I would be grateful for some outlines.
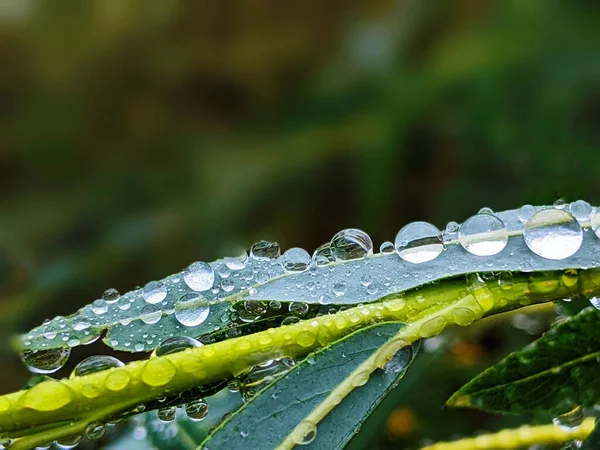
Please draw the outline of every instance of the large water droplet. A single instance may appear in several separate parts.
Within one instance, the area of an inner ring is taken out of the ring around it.
[[[143,297],[146,302],[150,304],[156,304],[162,302],[166,298],[167,294],[167,287],[162,282],[158,281],[151,281],[144,286],[143,291]]]
[[[185,283],[192,289],[196,291],[205,291],[211,288],[214,282],[215,276],[214,271],[210,265],[204,262],[195,262],[183,271],[183,278]]]
[[[208,301],[198,294],[188,294],[183,296],[175,306],[175,317],[182,325],[190,327],[197,326],[204,322],[207,318],[210,311],[210,307]]]
[[[480,256],[489,256],[494,255],[502,251],[508,243],[508,229],[502,220],[495,216],[490,214],[477,214],[466,221],[460,226],[459,235],[459,242],[466,250],[475,255]]]
[[[280,260],[282,266],[285,271],[290,273],[301,272],[306,271],[311,262],[311,258],[309,254],[304,249],[296,247],[288,250],[283,254]]]
[[[94,422],[94,423],[89,424],[85,432],[87,438],[91,440],[97,440],[103,437],[105,433],[106,430],[104,425],[103,424],[98,422]]]
[[[197,348],[204,345],[197,340],[193,338],[185,336],[177,336],[172,338],[168,339],[163,342],[153,351],[152,356],[163,356],[179,352],[189,348]]]
[[[97,372],[114,367],[120,367],[124,365],[121,361],[114,357],[105,355],[95,355],[87,358],[82,361],[75,367],[69,378],[73,378]]]
[[[383,368],[386,373],[399,373],[405,370],[410,362],[413,356],[413,347],[406,343],[405,346],[402,346],[385,364]]]
[[[25,391],[18,401],[21,406],[39,411],[54,411],[61,408],[69,403],[73,400],[75,395],[72,389],[64,383],[54,380],[48,380],[40,383]]]
[[[443,250],[443,246],[441,234],[438,228],[431,224],[426,222],[412,222],[401,229],[398,233],[395,240],[395,247],[398,254],[403,260],[416,264],[431,261],[440,255]]]
[[[312,422],[308,420],[303,420],[298,426],[298,435],[300,436],[295,442],[295,444],[300,445],[307,445],[314,441],[317,431],[316,425]]]
[[[519,220],[523,223],[525,223],[534,215],[536,210],[535,207],[529,204],[526,204],[519,208],[518,212],[517,212]]]
[[[575,428],[581,425],[584,419],[584,415],[582,406],[578,406],[570,411],[553,419],[553,423],[561,428],[566,431],[570,431]]]
[[[565,211],[560,209],[546,209],[538,212],[531,217],[525,225],[524,236],[525,242],[529,249],[538,255],[548,259],[557,260],[565,259],[575,254],[582,244],[583,239],[583,235],[580,224],[572,215]]]
[[[278,258],[280,255],[280,249],[279,245],[275,242],[265,241],[267,240],[262,240],[257,242],[251,246],[250,255],[253,259],[261,261]]]
[[[108,307],[107,302],[101,299],[97,299],[92,302],[91,308],[93,313],[98,315],[102,315],[108,311]]]
[[[47,374],[54,373],[65,365],[70,355],[70,348],[57,348],[59,349],[41,350],[30,350],[23,352],[22,357],[23,361],[31,372],[41,374]]]
[[[152,324],[156,323],[160,320],[162,316],[162,312],[160,308],[154,305],[149,304],[144,306],[141,311],[140,318],[144,323],[148,324]]]
[[[578,200],[570,204],[570,212],[577,220],[582,221],[587,221],[590,217],[593,211],[592,206],[587,202],[582,200]]]
[[[371,239],[368,234],[361,230],[357,229],[345,229],[335,234],[331,242],[331,250],[334,257],[339,260],[348,260],[357,259],[372,255],[373,251],[373,244]]]
[[[244,251],[240,256],[234,257],[229,257],[225,258],[225,263],[228,268],[232,270],[241,270],[245,268],[247,264],[248,260],[248,254]]]
[[[150,386],[162,386],[170,382],[176,374],[176,368],[172,362],[167,358],[150,358],[144,366],[141,378],[143,382]]]
[[[600,238],[600,209],[596,211],[592,217],[591,221],[591,225],[592,229],[598,238]]]
[[[208,403],[203,399],[199,399],[188,403],[185,407],[185,412],[189,418],[195,421],[199,421],[205,418],[208,414],[209,410]]]
[[[322,266],[334,262],[335,258],[332,253],[331,247],[329,242],[318,247],[313,254],[312,260],[314,261],[317,266]]]

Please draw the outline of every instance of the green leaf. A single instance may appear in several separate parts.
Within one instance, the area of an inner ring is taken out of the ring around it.
[[[578,405],[591,406],[597,403],[600,398],[600,382],[598,360],[600,356],[600,340],[597,333],[600,328],[600,310],[590,307],[579,314],[560,322],[541,338],[518,352],[513,353],[466,384],[448,400],[447,406],[470,407],[491,411],[518,414],[528,412],[547,412],[555,415],[559,415],[571,410]]]
[[[396,334],[403,325],[399,323],[385,323],[362,329],[311,355],[280,378],[267,386],[212,433],[203,445],[207,448],[245,449],[250,448],[276,448],[314,408],[325,400],[332,389],[352,374],[353,370]],[[385,370],[378,370],[371,375],[368,382],[351,392],[317,427],[316,437],[308,447],[313,448],[341,449],[359,429],[362,424],[388,392],[398,383],[413,360],[419,348],[418,344],[401,349],[388,363]]]
[[[600,448],[600,420],[597,419],[593,430],[588,436],[585,440],[579,450],[596,450]]]

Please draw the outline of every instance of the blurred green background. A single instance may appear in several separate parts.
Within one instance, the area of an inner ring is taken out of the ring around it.
[[[357,227],[369,232],[376,244],[393,239],[398,229],[411,220],[428,220],[442,228],[449,220],[463,220],[485,205],[499,211],[530,203],[547,204],[562,196],[568,201],[582,198],[598,205],[600,198],[600,4],[591,1],[465,0],[429,2],[414,0],[291,1],[263,0],[213,1],[159,0],[0,0],[0,353],[4,361],[0,373],[1,392],[19,389],[28,375],[9,347],[10,335],[27,330],[52,316],[70,314],[112,286],[123,292],[176,271],[195,260],[211,260],[250,246],[257,239],[277,240],[283,248],[301,246],[311,251],[342,228]],[[470,377],[535,336],[508,325],[495,323],[447,340],[411,368],[410,382],[390,398],[369,424],[369,436],[358,445],[412,447],[424,437],[440,439],[510,423],[479,413],[440,410],[445,399]]]

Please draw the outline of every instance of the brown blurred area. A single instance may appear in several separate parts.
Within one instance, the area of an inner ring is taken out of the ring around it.
[[[369,232],[376,244],[393,239],[398,229],[410,220],[428,220],[442,228],[449,220],[464,220],[484,205],[500,211],[529,203],[551,203],[558,197],[599,203],[600,120],[600,8],[593,2],[459,0],[447,2],[421,2],[416,0],[290,1],[260,0],[216,1],[154,0],[0,0],[0,353],[4,362],[0,377],[3,392],[20,388],[27,373],[9,347],[10,335],[26,331],[52,316],[70,314],[112,286],[123,292],[176,271],[195,260],[212,260],[250,246],[257,239],[277,240],[283,249],[299,245],[311,251],[342,228],[357,227]]]

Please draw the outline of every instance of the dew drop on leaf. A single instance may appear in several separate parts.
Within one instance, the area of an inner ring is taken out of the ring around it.
[[[529,204],[525,204],[527,205],[524,205],[520,208],[519,209],[517,213],[519,219],[522,223],[526,223],[535,213],[536,210],[535,207]]]
[[[246,267],[248,260],[248,254],[244,251],[240,256],[234,257],[229,257],[225,258],[225,263],[228,268],[235,271],[244,269]]]
[[[183,271],[183,278],[185,283],[194,291],[205,291],[211,288],[213,285],[215,277],[214,271],[210,265],[204,262],[194,262]]]
[[[591,221],[591,225],[592,229],[598,238],[600,238],[600,209],[596,211],[592,217]]]
[[[300,445],[307,445],[314,441],[316,437],[317,429],[316,425],[312,422],[308,420],[303,420],[298,426],[298,430],[300,438],[296,440],[295,444]]]
[[[92,303],[91,308],[93,313],[99,315],[105,314],[108,310],[108,307],[107,302],[101,299],[97,299]]]
[[[311,262],[311,258],[309,254],[304,249],[297,247],[288,250],[282,255],[280,261],[283,268],[286,272],[291,273],[303,272],[303,271],[307,270]]]
[[[106,355],[95,355],[87,358],[80,362],[73,370],[69,378],[73,378],[97,372],[114,367],[120,367],[124,365],[121,361],[114,357]]]
[[[77,447],[81,442],[83,438],[83,436],[74,436],[61,438],[55,442],[56,447],[57,447],[62,450],[63,449],[72,449]]]
[[[394,245],[393,243],[389,241],[384,241],[380,246],[380,253],[385,254],[390,254],[394,252],[395,250]]]
[[[592,206],[587,202],[582,200],[578,200],[570,204],[570,212],[577,220],[582,221],[587,221],[590,217],[592,213]]]
[[[328,242],[318,247],[313,254],[312,259],[317,266],[321,266],[326,265],[335,261],[335,257],[333,256],[330,243]]]
[[[469,252],[477,256],[491,256],[499,253],[504,249],[508,242],[508,230],[503,221],[496,216],[491,214],[484,214],[480,213],[468,219],[460,226],[459,233],[459,241],[463,248]]]
[[[22,353],[22,359],[23,361],[31,372],[41,374],[47,374],[54,373],[65,365],[70,355],[70,349],[66,348],[56,348],[58,349],[42,350],[28,350]]]
[[[308,313],[309,309],[309,305],[305,303],[297,302],[293,302],[289,304],[289,312],[293,314],[294,316],[301,317],[305,316]]]
[[[86,429],[85,434],[88,439],[92,440],[96,440],[101,439],[104,435],[106,430],[104,424],[98,422],[94,422],[89,424]]]
[[[591,297],[589,300],[592,306],[593,306],[597,309],[600,310],[600,297]]]
[[[280,255],[280,249],[279,245],[275,242],[265,241],[267,240],[262,240],[255,243],[251,246],[250,253],[250,257],[256,260],[261,261],[265,261],[278,258]]]
[[[191,337],[183,336],[175,336],[177,337],[170,338],[161,343],[153,352],[151,356],[153,357],[158,356],[163,356],[179,352],[189,348],[196,348],[204,346],[199,341]]]
[[[113,288],[109,288],[103,293],[102,298],[104,300],[108,303],[111,303],[116,301],[119,299],[120,295],[119,291]]]
[[[170,406],[172,407],[167,407],[159,409],[157,413],[157,416],[161,421],[166,422],[171,422],[175,419],[177,410],[175,406]]]
[[[144,286],[142,293],[144,299],[147,303],[152,304],[156,304],[162,302],[166,298],[167,294],[167,287],[162,282],[158,281],[151,281]]]
[[[160,320],[162,316],[162,312],[159,307],[149,304],[142,308],[140,318],[144,323],[149,324],[155,324]]]
[[[529,249],[538,255],[548,259],[557,260],[565,259],[575,254],[582,244],[583,239],[583,235],[581,227],[579,223],[572,215],[565,211],[560,209],[546,209],[538,212],[531,217],[525,225],[524,234],[525,242]]]
[[[71,402],[74,398],[74,393],[71,388],[61,382],[54,380],[49,380],[40,383],[25,391],[18,401],[23,407],[30,408],[39,411],[53,411],[61,408]]]
[[[333,292],[336,296],[340,297],[344,295],[346,291],[346,283],[342,281],[338,282],[333,285]]]
[[[498,277],[498,284],[500,288],[504,290],[511,290],[514,284],[514,278],[512,273],[510,272],[500,272],[499,276]]]
[[[208,414],[209,410],[208,403],[203,399],[199,399],[191,402],[186,405],[185,408],[186,415],[191,419],[195,421],[199,421],[205,418]]]
[[[403,345],[385,364],[383,368],[386,373],[399,373],[407,368],[413,357],[413,347],[406,343],[404,347]]]
[[[416,264],[427,262],[437,258],[443,250],[443,246],[441,234],[438,228],[431,224],[426,222],[412,222],[401,229],[398,233],[395,240],[395,248],[398,254],[403,260]]]
[[[105,380],[105,385],[107,389],[114,392],[119,391],[125,388],[129,384],[131,377],[128,371],[124,368],[122,369],[116,369],[110,372],[107,376]]]
[[[175,317],[179,322],[181,324],[188,327],[198,326],[206,320],[210,311],[210,307],[208,301],[198,294],[185,294],[176,305],[175,312]]]
[[[335,234],[330,244],[333,257],[343,261],[362,258],[373,254],[373,244],[371,239],[368,234],[361,230],[357,229],[345,229]]]
[[[558,426],[565,431],[570,431],[575,428],[581,425],[584,419],[584,414],[582,406],[578,406],[570,411],[553,419],[553,423]]]
[[[143,382],[150,386],[162,386],[170,382],[176,374],[176,368],[170,360],[166,358],[150,358],[145,365],[141,377]]]

